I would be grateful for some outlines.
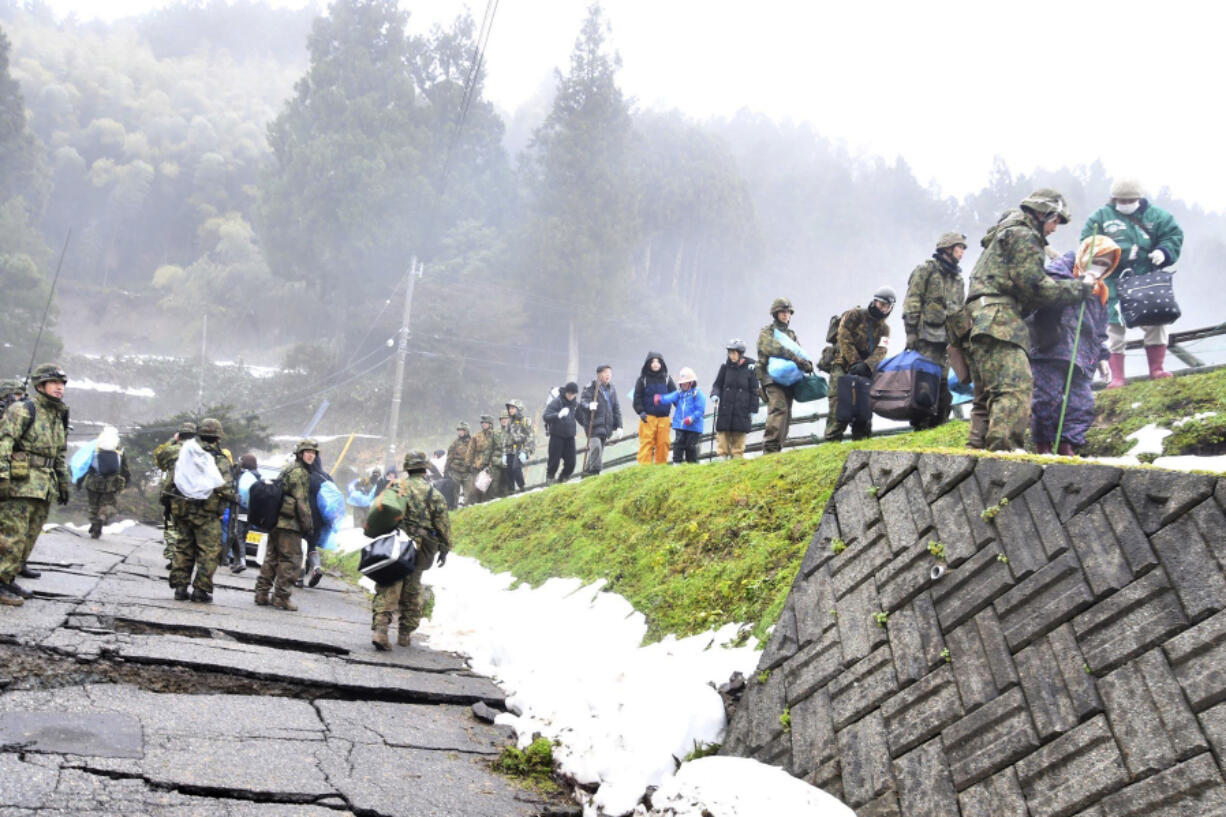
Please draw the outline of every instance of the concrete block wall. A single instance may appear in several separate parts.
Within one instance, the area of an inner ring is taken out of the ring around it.
[[[778,765],[840,797],[862,817],[1226,817],[1226,479],[1162,471],[882,451],[851,454],[757,669],[727,734],[722,751]]]

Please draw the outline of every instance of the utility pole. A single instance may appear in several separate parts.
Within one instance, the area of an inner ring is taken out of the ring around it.
[[[198,388],[198,414],[202,414],[204,409],[205,370],[207,365],[207,313],[203,315],[201,357]]]
[[[403,383],[410,326],[411,311],[415,280],[421,277],[424,269],[424,264],[419,265],[416,256],[412,257],[407,279],[402,324],[398,332],[398,345],[396,367],[388,425],[385,470],[396,466],[396,447],[399,417],[402,401]]]

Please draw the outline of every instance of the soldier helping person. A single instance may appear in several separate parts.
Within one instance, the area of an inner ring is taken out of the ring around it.
[[[38,367],[31,376],[35,394],[9,404],[0,421],[0,605],[19,606],[34,594],[16,583],[17,577],[36,578],[41,574],[25,566],[49,513],[51,500],[67,505],[69,498],[70,477],[65,457],[67,444],[68,408],[62,401],[68,377],[57,365],[46,364]]]
[[[437,555],[437,567],[443,567],[451,546],[450,524],[446,500],[430,484],[426,478],[428,463],[425,452],[413,451],[406,455],[403,464],[405,475],[402,483],[406,499],[406,510],[400,528],[415,540],[417,548],[416,569],[405,578],[387,585],[377,585],[372,602],[372,645],[382,652],[391,648],[388,633],[394,615],[399,614],[397,629],[397,646],[410,647],[411,634],[420,624],[422,608],[422,572],[433,566]]]
[[[975,393],[968,447],[1002,451],[1022,449],[1030,419],[1033,379],[1028,353],[1031,338],[1021,313],[1048,305],[1075,304],[1092,295],[1099,283],[1091,274],[1078,279],[1056,280],[1046,274],[1044,266],[1047,237],[1071,217],[1064,197],[1053,189],[1038,189],[1020,203],[1019,209],[1007,211],[981,241],[984,249],[971,274],[967,305],[970,326],[967,352]]]

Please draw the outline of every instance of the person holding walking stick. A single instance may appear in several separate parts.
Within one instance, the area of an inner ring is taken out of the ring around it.
[[[613,373],[611,366],[603,364],[596,368],[597,377],[582,391],[575,414],[577,422],[587,431],[587,446],[581,475],[586,476],[599,474],[602,468],[603,450],[607,439],[622,429],[622,415],[616,391],[611,382]]]
[[[1074,456],[1085,443],[1087,432],[1094,419],[1094,399],[1091,387],[1094,373],[1108,357],[1108,333],[1107,286],[1103,281],[1116,270],[1121,254],[1121,248],[1109,237],[1097,235],[1084,239],[1076,253],[1071,251],[1048,261],[1044,271],[1056,281],[1082,278],[1098,281],[1097,294],[1078,305],[1049,306],[1039,309],[1026,320],[1031,336],[1030,359],[1034,382],[1031,416],[1031,436],[1037,453]]]

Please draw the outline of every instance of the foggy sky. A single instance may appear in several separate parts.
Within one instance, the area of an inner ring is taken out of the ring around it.
[[[906,159],[920,181],[959,197],[985,185],[995,155],[1003,156],[1015,173],[1102,161],[1111,175],[1138,175],[1152,196],[1165,186],[1175,195],[1214,210],[1226,210],[1226,173],[1218,153],[1221,113],[1211,85],[1221,73],[1219,37],[1226,7],[1175,0],[1162,4],[1136,2],[1047,4],[990,4],[965,0],[932,4],[908,2],[836,3],[789,0],[603,0],[622,62],[621,85],[642,107],[677,108],[694,117],[730,115],[743,108],[812,123],[817,131],[859,155]],[[487,57],[489,98],[509,112],[531,99],[556,66],[564,70],[588,2],[584,0],[501,0]],[[164,0],[49,0],[56,12],[112,19],[165,5]],[[410,28],[418,32],[469,7],[479,23],[486,4],[441,0],[402,1],[412,13]],[[311,0],[273,0],[274,5],[302,7]]]

